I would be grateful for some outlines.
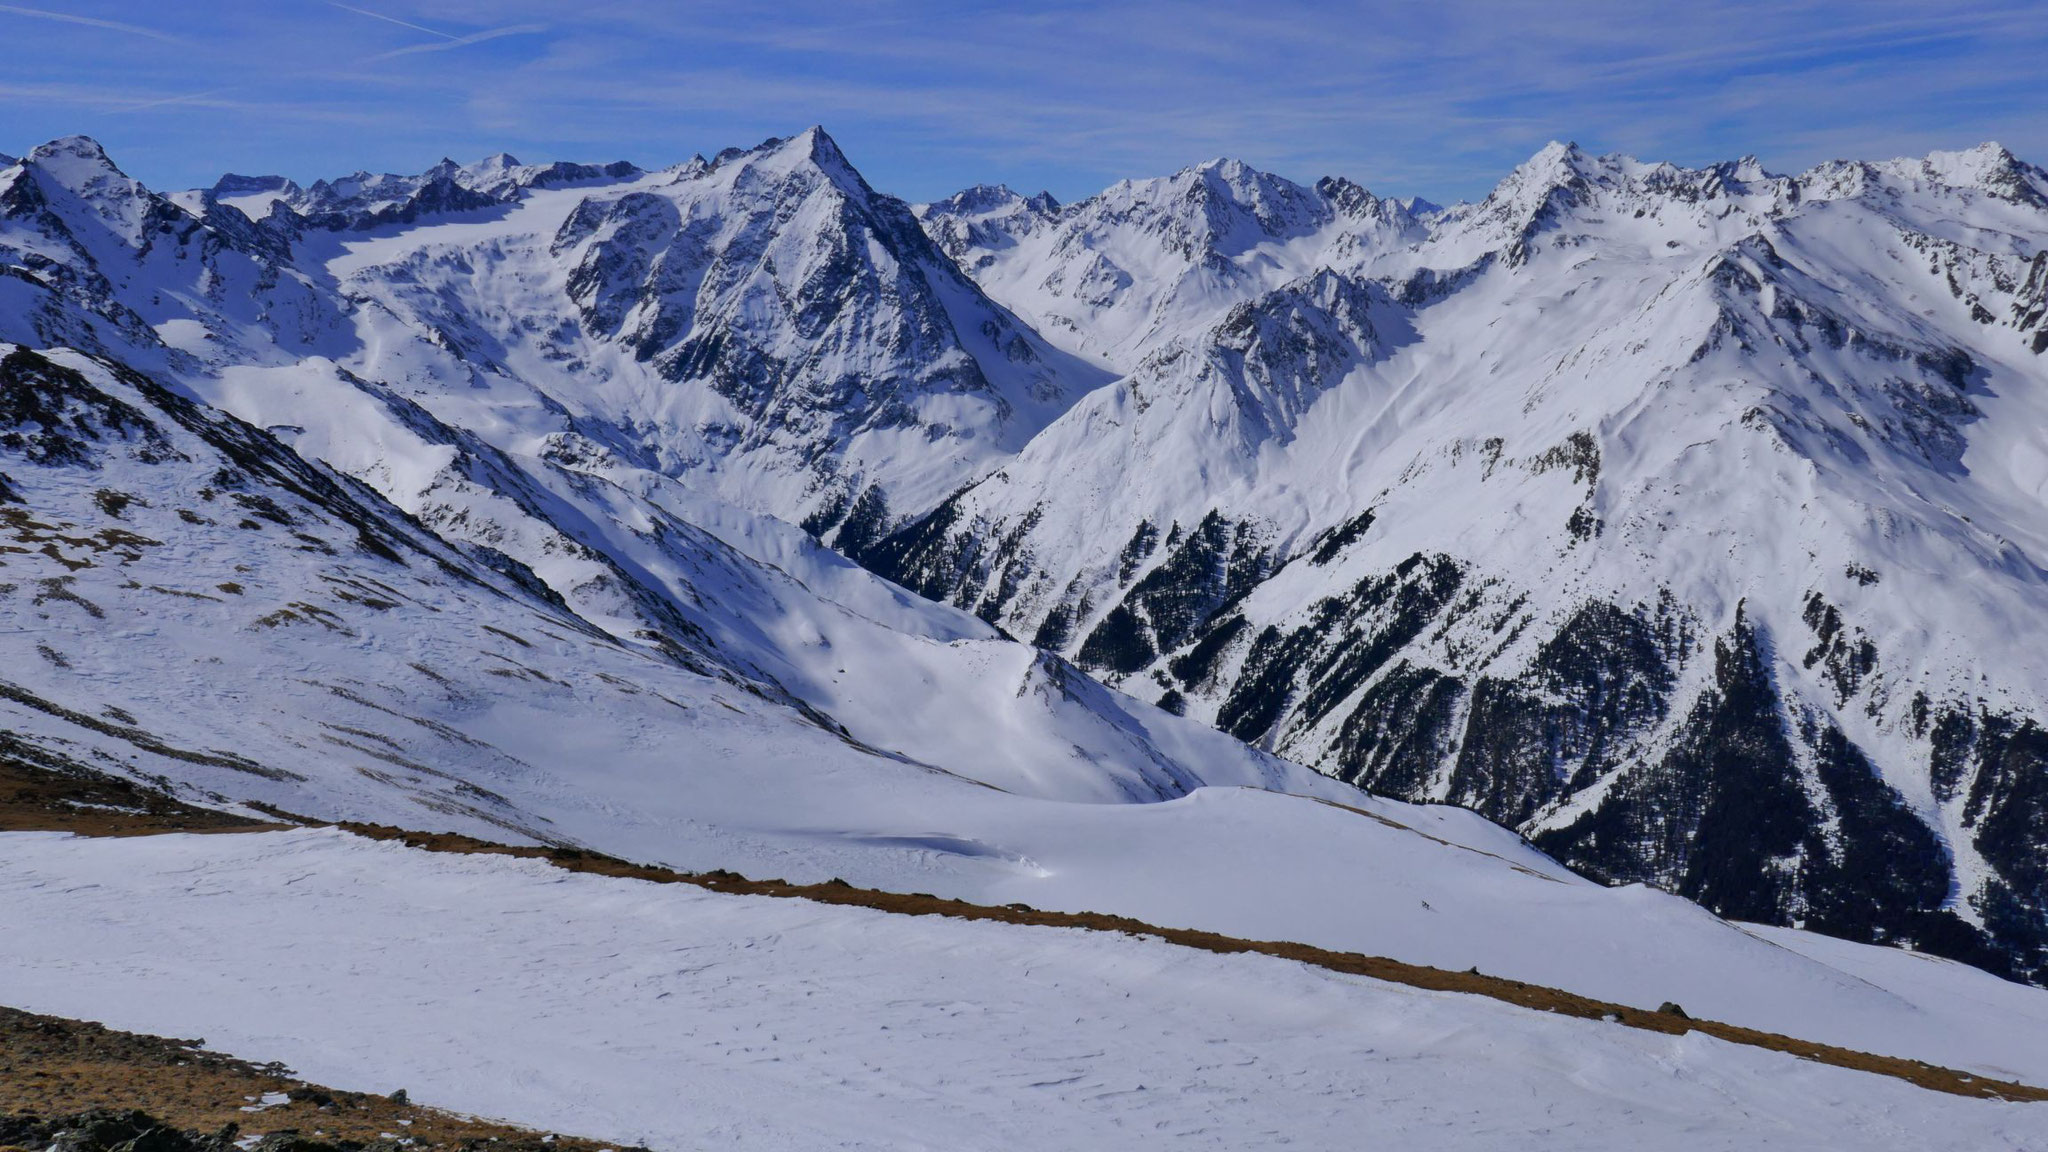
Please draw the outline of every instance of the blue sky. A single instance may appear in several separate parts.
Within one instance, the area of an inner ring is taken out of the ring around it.
[[[1352,4],[1189,0],[1097,4],[771,0],[767,3],[514,0],[32,0],[0,4],[0,152],[18,153],[53,135],[95,135],[130,173],[162,188],[208,184],[223,170],[312,178],[357,169],[418,171],[445,155],[468,161],[504,149],[524,159],[632,160],[653,167],[823,122],[876,187],[918,200],[986,179],[1074,199],[1122,177],[1160,174],[1223,154],[1299,179],[1342,173],[1384,194],[1471,198],[1551,138],[1690,164],[1754,153],[1780,171],[1835,157],[1877,158],[1998,140],[2037,163],[2048,163],[2048,3],[1778,2],[1626,3],[1580,0]]]

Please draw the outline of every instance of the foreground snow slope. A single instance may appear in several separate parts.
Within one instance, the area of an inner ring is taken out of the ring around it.
[[[208,1038],[214,1047],[287,1063],[313,1079],[386,1090],[404,1087],[422,1102],[669,1149],[729,1146],[766,1149],[1347,1148],[1384,1142],[1411,1149],[1985,1149],[2030,1147],[2048,1135],[2043,1106],[1973,1101],[1690,1035],[1674,1038],[1326,973],[1270,958],[1199,953],[1143,939],[902,916],[559,873],[538,862],[431,855],[323,831],[94,841],[31,833],[0,836],[0,909],[14,928],[0,942],[8,999],[32,1010],[95,1017],[117,1027]]]
[[[863,885],[1137,916],[1159,923],[1306,942],[1527,979],[1648,1007],[1671,997],[1713,1016],[1847,1045],[2048,1080],[2032,1033],[1982,1029],[1976,998],[1989,994],[2014,1018],[2047,1017],[2034,994],[1953,965],[1906,997],[1763,943],[1669,895],[1589,884],[1472,813],[1381,801],[1113,693],[951,611],[911,601],[790,534],[753,536],[771,570],[679,521],[650,534],[663,548],[639,553],[624,515],[593,524],[631,564],[584,562],[625,599],[658,577],[679,591],[660,634],[623,640],[577,615],[503,555],[451,547],[371,493],[299,458],[274,437],[99,359],[0,347],[0,459],[5,459],[0,604],[20,626],[0,634],[4,754],[61,771],[86,769],[144,778],[211,805],[268,804],[309,815],[581,844],[636,859],[814,881],[840,875]],[[790,693],[787,682],[867,725],[894,713],[868,744]],[[831,693],[805,677],[798,651],[820,652],[849,672]],[[894,749],[943,754],[941,770]],[[550,488],[522,489],[542,507]]]

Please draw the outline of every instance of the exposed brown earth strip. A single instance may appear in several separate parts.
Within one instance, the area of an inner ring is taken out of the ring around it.
[[[1110,914],[1045,911],[1020,904],[989,906],[933,896],[858,888],[838,880],[815,885],[750,879],[731,872],[683,873],[573,848],[507,846],[456,833],[428,833],[382,825],[342,823],[335,826],[356,835],[430,851],[540,859],[568,871],[662,883],[689,884],[720,893],[802,899],[894,913],[1146,935],[1172,944],[1219,953],[1255,953],[1428,990],[1481,995],[1532,1009],[1675,1035],[1696,1031],[1727,1041],[1782,1052],[1825,1064],[1894,1077],[1931,1090],[1971,1097],[2024,1101],[2048,1101],[2048,1088],[1990,1079],[1905,1058],[1876,1055],[1686,1015],[1679,1011],[1650,1011],[1473,971],[1459,972],[1283,941],[1253,941],[1200,930],[1162,927]],[[124,835],[166,831],[261,831],[293,825],[328,826],[281,810],[262,807],[281,823],[267,824],[187,805],[167,797],[129,797],[125,811],[108,808],[76,809],[73,797],[101,795],[78,790],[126,783],[94,784],[92,777],[37,783],[37,778],[56,774],[0,756],[0,831],[42,829],[73,831],[88,835]],[[7,788],[19,781],[13,802],[6,799]]]
[[[924,894],[906,894],[859,888],[837,881],[806,885],[774,880],[752,880],[730,872],[680,873],[576,849],[503,846],[454,833],[421,833],[387,826],[347,823],[338,826],[357,835],[435,851],[540,859],[570,871],[664,883],[690,884],[721,893],[804,899],[830,904],[856,906],[905,915],[939,915],[958,919],[1127,933],[1217,953],[1255,953],[1428,990],[1481,995],[1539,1011],[1617,1023],[1645,1030],[1675,1035],[1696,1031],[1731,1042],[1784,1052],[1815,1062],[1896,1077],[1924,1088],[1963,1096],[2021,1101],[2048,1101],[2048,1088],[1994,1080],[1913,1060],[1870,1054],[1709,1020],[1692,1019],[1677,1011],[1652,1011],[1598,1000],[1557,989],[1469,971],[1457,972],[1361,954],[1333,951],[1293,942],[1254,941],[1198,930],[1162,927],[1116,915],[1038,910],[1022,904],[986,906]]]
[[[94,836],[122,836],[169,832],[246,831],[273,829],[281,826],[189,804],[129,780],[74,767],[40,767],[21,758],[22,754],[45,754],[43,750],[25,746],[12,734],[0,729],[0,831],[65,831]]]
[[[396,1152],[402,1139],[407,1152],[481,1152],[598,1152],[605,1144],[566,1136],[543,1142],[545,1134],[428,1108],[389,1096],[336,1090],[298,1080],[280,1065],[254,1063],[199,1048],[201,1041],[170,1039],[117,1031],[100,1025],[0,1007],[0,1129],[11,1127],[4,1118],[53,1120],[98,1110],[141,1110],[167,1130],[220,1135],[229,1124],[240,1130],[225,1136],[298,1134],[297,1152],[344,1152],[352,1146],[382,1146]],[[288,1097],[290,1102],[261,1108],[264,1097]],[[0,1137],[0,1152],[13,1142]]]

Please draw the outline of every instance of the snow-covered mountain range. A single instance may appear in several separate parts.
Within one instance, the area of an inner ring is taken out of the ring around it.
[[[454,822],[705,867],[753,864],[984,893],[1044,868],[1075,802],[1117,811],[1219,784],[1378,804],[1300,765],[1404,799],[1466,805],[1601,881],[1650,881],[1723,914],[1940,952],[2037,981],[2048,971],[2048,619],[2039,558],[2048,547],[2048,175],[1995,147],[1775,177],[1748,160],[1693,171],[1550,146],[1478,203],[1436,209],[1328,178],[1309,188],[1223,160],[1064,205],[987,186],[915,208],[871,189],[825,132],[673,166],[443,164],[419,176],[228,177],[205,191],[151,192],[82,137],[48,143],[0,169],[0,315],[15,658],[5,721],[19,755],[140,772],[212,794],[324,816]],[[1185,843],[1235,846],[1294,827],[1207,804]],[[1481,823],[1401,808],[1400,823],[1452,821],[1451,841],[1542,861]]]
[[[1223,163],[1038,215],[932,207],[925,218],[997,300],[1125,375],[1068,411],[1016,457],[858,557],[910,587],[959,604],[1175,710],[1375,790],[1475,807],[1594,876],[1655,882],[1730,915],[1808,924],[1866,939],[1904,939],[2038,975],[2047,956],[2048,764],[2043,568],[2048,365],[2041,299],[2048,276],[2048,175],[1995,147],[1774,177],[1750,160],[1690,171],[1552,145],[1481,201],[1419,216],[1361,195],[1362,218],[1335,211],[1329,185],[1279,192]]]

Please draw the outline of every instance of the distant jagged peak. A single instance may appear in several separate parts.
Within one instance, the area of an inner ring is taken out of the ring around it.
[[[1022,211],[1041,216],[1049,216],[1058,212],[1062,205],[1048,190],[1026,197],[1003,183],[989,184],[983,183],[970,186],[942,200],[916,206],[920,215],[983,216]]]
[[[232,173],[224,174],[209,190],[217,197],[223,198],[275,193],[285,197],[302,194],[303,190],[296,182],[286,177],[275,175],[252,176]]]
[[[1784,193],[1788,180],[1766,170],[1754,155],[1693,168],[1665,161],[1645,162],[1625,153],[1591,154],[1574,142],[1553,141],[1511,172],[1481,204],[1529,206],[1557,202],[1560,195],[1585,197],[1604,191],[1697,201],[1725,197],[1777,196]]]
[[[1234,208],[1248,214],[1268,231],[1276,233],[1298,227],[1314,225],[1327,218],[1331,208],[1312,190],[1278,175],[1263,171],[1234,158],[1218,158],[1184,169],[1168,179],[1168,187],[1184,199],[1208,208]]]
[[[1511,172],[1480,203],[1456,205],[1430,216],[1430,224],[1440,248],[1465,260],[1489,251],[1502,252],[1510,268],[1524,263],[1546,244],[1543,235],[1560,232],[1569,246],[1586,234],[1634,231],[1685,222],[1688,228],[1722,236],[1793,209],[1802,197],[1795,180],[1768,172],[1754,156],[1694,168],[1667,162],[1648,163],[1623,153],[1594,155],[1573,142],[1552,141]]]
[[[1027,197],[1002,184],[977,184],[939,201],[913,206],[913,211],[931,239],[952,258],[966,267],[980,267],[992,258],[988,250],[1012,247],[1022,238],[1033,234],[1060,218],[1062,206],[1048,191]]]
[[[1997,142],[1987,141],[1970,149],[1959,151],[1931,151],[1921,162],[1922,171],[1947,187],[1977,189],[1998,198],[2039,208],[2048,208],[2048,172],[2023,161]]]
[[[1877,188],[1898,196],[1929,193],[1939,196],[1955,193],[1978,194],[2028,208],[2048,210],[2048,172],[2021,159],[1997,142],[1987,142],[1959,151],[1934,150],[1924,156],[1878,161],[1830,161],[1815,166],[1797,178],[1808,198],[1838,200],[1862,197]]]
[[[293,206],[304,212],[338,211],[350,206],[371,209],[391,203],[403,202],[431,177],[378,173],[359,170],[344,176],[318,179],[306,189],[303,202]]]
[[[1155,236],[1162,247],[1186,260],[1199,263],[1215,255],[1233,257],[1275,240],[1287,240],[1312,234],[1336,220],[1339,210],[1315,190],[1230,158],[1217,158],[1159,178],[1120,181],[1100,193],[1071,205],[1062,215],[1062,228],[1080,247],[1093,247],[1085,238],[1105,229],[1137,231]]]
[[[700,153],[696,153],[684,162],[658,170],[660,174],[670,177],[670,182],[681,182],[697,178],[709,170],[713,165],[713,161]]]
[[[231,204],[256,221],[267,216],[274,205],[281,204],[319,229],[358,228],[391,223],[409,223],[423,215],[484,208],[516,201],[534,189],[632,180],[645,175],[637,166],[623,161],[600,165],[560,162],[525,165],[504,151],[465,166],[446,156],[419,174],[374,173],[362,170],[343,176],[321,179],[306,188],[282,177],[225,176],[208,193],[216,200]]]
[[[1378,213],[1385,202],[1365,188],[1349,178],[1326,176],[1316,182],[1315,191],[1341,214],[1348,216],[1365,216]]]
[[[1618,157],[1596,159],[1580,147],[1577,142],[1552,140],[1517,167],[1503,181],[1501,187],[1548,187],[1584,178],[1605,159],[1633,163],[1632,158]]]
[[[515,199],[532,189],[544,189],[570,184],[616,182],[636,179],[646,174],[637,166],[625,160],[599,165],[560,161],[543,164],[523,164],[508,153],[500,152],[479,162],[462,167],[451,174],[450,179],[459,187],[505,200]]]

